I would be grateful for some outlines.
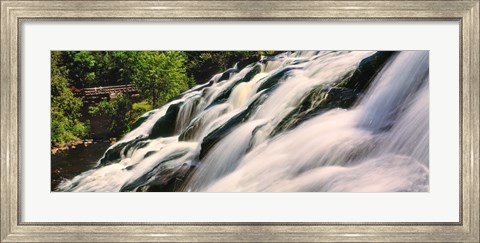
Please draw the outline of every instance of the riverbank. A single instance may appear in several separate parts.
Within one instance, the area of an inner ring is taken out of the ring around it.
[[[61,153],[63,153],[69,150],[74,149],[78,147],[87,147],[93,144],[101,143],[106,144],[104,143],[108,143],[111,145],[115,144],[117,142],[117,138],[111,138],[109,139],[101,139],[97,140],[91,139],[76,139],[76,140],[65,143],[59,144],[61,143],[55,143],[55,144],[51,146],[51,154],[54,155]]]

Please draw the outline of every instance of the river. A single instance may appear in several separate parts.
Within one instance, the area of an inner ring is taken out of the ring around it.
[[[87,147],[80,145],[65,151],[60,152],[56,154],[51,156],[51,190],[56,192],[56,188],[61,181],[66,180],[70,180],[75,176],[96,166],[98,161],[110,145],[110,142],[98,142],[87,145]]]

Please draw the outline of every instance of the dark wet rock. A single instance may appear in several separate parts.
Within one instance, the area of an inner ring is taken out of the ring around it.
[[[284,55],[280,55],[278,54],[285,53],[285,51],[277,51],[271,56],[265,56],[258,62],[262,63],[266,63],[270,61],[280,61],[284,60],[285,56]]]
[[[243,82],[247,82],[251,80],[256,74],[260,73],[261,69],[260,65],[254,65],[253,67],[244,77],[237,80],[231,85],[220,93],[215,99],[212,103],[212,105],[216,105],[217,104],[222,103],[227,100],[234,88],[239,84]]]
[[[197,118],[195,118],[181,133],[179,136],[179,141],[189,141],[193,139],[197,130],[202,124],[201,125],[201,120]]]
[[[137,119],[131,127],[131,130],[133,130],[137,128],[153,114],[154,113],[148,113],[150,114],[141,117]]]
[[[185,94],[197,91],[202,90],[213,85],[214,84],[213,80],[210,80],[209,82],[195,89],[189,90],[190,91],[183,93]]]
[[[144,137],[139,137],[127,142],[121,142],[117,143],[109,148],[105,153],[103,157],[100,160],[99,166],[104,166],[109,164],[116,163],[120,161],[122,157],[122,151],[127,147],[132,147],[136,144],[142,141],[146,140],[146,138]]]
[[[302,69],[300,67],[290,66],[280,70],[266,79],[260,86],[257,90],[257,92],[259,92],[263,90],[268,89],[279,83],[279,81],[283,80],[284,79],[288,76],[290,71],[298,69]]]
[[[350,78],[344,80],[337,86],[348,88],[353,90],[357,92],[363,92],[369,85],[373,79],[376,75],[382,68],[387,62],[396,52],[392,51],[380,51],[362,60],[359,65]]]
[[[303,60],[296,60],[291,62],[290,65],[297,65],[308,62],[310,60],[306,59],[301,59]]]
[[[164,137],[173,136],[175,133],[175,125],[177,116],[181,106],[183,105],[183,101],[178,103],[170,105],[164,116],[157,120],[152,129],[149,136],[149,139],[154,139],[160,137]]]
[[[239,124],[246,121],[254,112],[258,106],[264,102],[268,96],[267,94],[262,94],[255,99],[247,108],[234,116],[221,126],[216,129],[207,135],[203,140],[201,146],[201,150],[199,156],[201,160],[216,143],[227,135]]]
[[[330,87],[322,85],[316,87],[311,90],[308,95],[303,98],[299,106],[292,111],[286,116],[282,120],[275,128],[270,135],[272,137],[284,131],[290,130],[296,127],[304,121],[310,118],[321,114],[332,109],[337,108],[347,109],[353,106],[358,99],[366,90],[372,81],[388,60],[395,52],[382,51],[374,54],[366,58],[361,61],[358,68],[351,74],[347,74],[346,77],[341,78],[339,82]]]
[[[164,164],[170,161],[180,158],[188,153],[188,150],[181,150],[173,153],[165,157],[160,159],[151,169],[135,180],[122,186],[121,191],[134,191],[138,188],[144,186],[161,185],[165,185],[169,184],[170,180],[180,176],[181,172],[186,172],[181,168],[185,167],[183,166],[171,168],[167,168]]]
[[[114,163],[119,162],[121,158],[121,151],[122,151],[124,147],[128,145],[128,143],[119,143],[114,146],[108,149],[105,154],[100,160],[100,164],[102,165],[106,165]]]
[[[144,155],[144,159],[156,153],[157,152],[159,151],[149,151]]]
[[[165,172],[155,176],[149,182],[144,185],[137,187],[134,191],[149,192],[172,192],[181,191],[185,184],[188,180],[187,178],[194,172],[196,167],[192,166],[189,166],[185,164],[185,165],[179,168],[171,169],[165,171]]]
[[[221,82],[229,79],[232,73],[236,72],[234,71],[239,71],[235,69],[230,69],[228,70],[221,74],[223,75],[219,78],[217,82]]]
[[[123,152],[124,156],[128,156],[126,155],[132,150],[136,150],[144,147],[148,145],[148,142],[146,137],[141,137],[143,138],[135,139],[134,141],[128,142],[126,146],[124,147]]]
[[[261,57],[260,55],[256,55],[249,57],[242,60],[237,63],[237,65],[236,65],[238,70],[242,70],[243,69],[249,65],[257,62],[260,61]]]

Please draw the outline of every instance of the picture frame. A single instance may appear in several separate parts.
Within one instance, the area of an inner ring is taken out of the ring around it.
[[[480,125],[478,118],[480,105],[479,94],[479,1],[308,1],[95,1],[7,1],[1,0],[1,36],[0,147],[0,191],[1,199],[0,242],[173,242],[177,241],[198,242],[317,242],[340,241],[423,242],[442,241],[479,242],[479,199]],[[21,200],[20,195],[21,140],[20,79],[21,63],[19,57],[19,28],[21,21],[34,19],[105,20],[164,19],[201,20],[286,20],[290,21],[313,20],[341,21],[346,20],[390,21],[395,20],[447,20],[460,22],[460,140],[460,152],[460,222],[450,223],[335,223],[322,222],[314,223],[305,222],[283,223],[243,223],[238,222],[220,223],[65,223],[24,223],[20,221]]]

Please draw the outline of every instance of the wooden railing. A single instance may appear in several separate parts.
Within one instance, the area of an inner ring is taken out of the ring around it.
[[[132,85],[117,85],[115,86],[96,87],[92,88],[85,88],[80,90],[80,94],[83,96],[89,96],[117,94],[120,93],[131,93],[136,91]]]
[[[108,86],[98,87],[79,89],[72,88],[74,91],[77,97],[82,97],[84,101],[98,101],[102,99],[102,98],[106,98],[109,99],[117,95],[122,93],[126,94],[130,94],[130,95],[138,93],[133,86],[134,85],[118,85],[114,86]]]

